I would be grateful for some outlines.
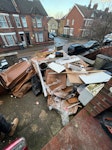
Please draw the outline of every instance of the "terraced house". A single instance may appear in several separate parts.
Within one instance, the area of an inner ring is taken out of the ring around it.
[[[48,35],[47,18],[47,14],[40,1],[38,0],[0,0],[0,52],[8,50],[14,50],[20,48],[20,44],[21,45],[24,47],[26,47],[32,45],[43,43],[48,41]]]

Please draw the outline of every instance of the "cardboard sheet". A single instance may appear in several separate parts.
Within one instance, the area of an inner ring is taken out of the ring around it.
[[[45,76],[46,78],[46,84],[51,88],[49,89],[54,90],[56,88],[61,86],[62,88],[60,89],[65,89],[66,87],[66,74],[57,74],[59,75],[55,74],[49,74],[50,72],[54,72],[52,70],[48,69],[47,68]]]
[[[83,83],[79,76],[80,75],[82,74],[78,73],[75,73],[68,69],[66,69],[66,72],[68,72],[67,75],[68,78],[70,83],[82,84]]]

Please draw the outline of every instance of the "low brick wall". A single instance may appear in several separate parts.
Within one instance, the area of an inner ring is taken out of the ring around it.
[[[112,57],[112,46],[104,46],[106,47],[102,47],[100,50],[100,53],[104,55],[106,55],[110,57]]]
[[[14,47],[1,48],[0,49],[0,53],[9,52],[20,49],[20,47],[18,46],[12,46]]]
[[[96,50],[93,52],[86,55],[84,56],[90,59],[95,60],[97,55],[98,54],[102,54],[107,56],[112,57],[112,46],[105,46],[101,48],[97,50]]]
[[[112,87],[112,79],[110,79],[105,85],[103,89],[85,106],[85,108],[92,116],[96,116],[105,110],[111,107],[112,105],[112,93],[110,91],[110,87]]]

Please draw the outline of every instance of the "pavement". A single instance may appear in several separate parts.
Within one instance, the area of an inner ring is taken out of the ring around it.
[[[29,150],[41,150],[42,147],[55,135],[60,131],[62,127],[60,115],[55,111],[52,110],[52,112],[50,111],[49,110],[47,106],[47,99],[41,93],[40,95],[36,97],[31,90],[26,94],[21,99],[13,97],[10,93],[3,95],[0,96],[0,101],[3,101],[3,103],[4,104],[0,105],[0,113],[2,113],[8,122],[12,122],[15,117],[18,117],[19,119],[19,123],[16,131],[13,137],[10,137],[6,136],[4,141],[1,143],[0,144],[0,150],[1,150],[6,146],[12,141],[18,138],[23,137],[25,138],[28,146]],[[27,57],[29,58],[35,56],[38,51],[44,51],[48,49],[49,48],[53,48],[54,46],[55,45],[50,45],[46,46],[42,45],[44,46],[37,46],[28,48],[21,50],[17,50],[18,54],[18,58],[23,57]]]
[[[43,94],[40,95],[36,97],[33,93],[34,92],[30,91],[21,99],[13,97],[9,92],[9,94],[0,96],[0,101],[3,101],[3,103],[4,104],[0,105],[0,113],[2,113],[8,122],[12,122],[15,117],[18,117],[19,119],[19,123],[16,131],[13,137],[6,136],[4,141],[1,143],[0,144],[0,148],[1,150],[12,141],[18,138],[23,137],[26,139],[29,150],[41,150],[42,147],[55,135],[60,131],[62,127],[60,115],[55,111],[49,111],[48,107],[47,106],[47,102],[46,98],[44,98]]]
[[[83,109],[78,113],[74,116],[71,116],[70,120],[71,120],[69,124],[63,128],[60,116],[55,110],[49,110],[47,106],[47,100],[41,93],[40,95],[36,97],[31,90],[28,93],[24,95],[24,97],[20,99],[18,98],[13,97],[9,92],[9,94],[0,96],[0,101],[3,101],[3,103],[0,107],[0,112],[3,114],[7,121],[11,122],[15,117],[19,117],[19,123],[16,131],[13,137],[6,136],[3,142],[0,143],[0,150],[1,150],[6,146],[12,141],[18,138],[23,137],[25,138],[28,146],[29,150],[96,150],[94,149],[103,150],[111,150],[112,148],[112,142],[111,140],[103,130],[97,120],[88,114],[88,112]]]
[[[76,118],[80,121],[79,123],[83,122],[82,123],[81,128],[80,126],[78,131],[77,128],[77,124],[75,127],[75,117],[71,116],[70,120],[73,120],[69,125],[63,128],[60,115],[54,110],[49,110],[47,106],[47,98],[45,98],[42,93],[38,96],[35,96],[31,90],[21,98],[17,98],[12,96],[10,93],[3,95],[0,96],[0,101],[3,101],[3,103],[0,107],[0,113],[2,113],[5,117],[7,121],[11,122],[16,117],[20,118],[19,119],[19,123],[16,131],[13,137],[6,136],[3,142],[0,143],[0,150],[1,150],[6,146],[12,141],[18,138],[23,137],[25,138],[28,146],[29,150],[43,150],[56,150],[91,150],[95,147],[96,149],[101,150],[108,150],[112,149],[112,145],[109,138],[108,137],[105,133],[100,134],[99,132],[103,132],[103,131],[100,126],[96,123],[92,126],[91,130],[87,130],[94,121],[94,119],[93,118],[91,122],[90,120],[92,119],[86,119],[84,122],[84,117],[87,118],[92,118],[88,116],[85,116],[83,112]],[[36,54],[37,51],[46,50],[46,48],[51,48],[55,45],[48,45],[50,46],[37,47],[33,47],[26,49],[22,50],[18,50],[18,56],[21,57],[26,56],[31,57]],[[106,139],[107,148],[103,149],[103,144],[98,146],[98,142],[99,137],[100,139],[101,137],[100,144],[104,141],[101,141]],[[91,148],[94,144],[94,142],[95,141],[97,144],[96,148],[95,145],[92,149],[89,147],[84,146],[80,144],[85,144],[86,146],[86,142],[90,142],[90,144]],[[84,142],[80,143],[80,138],[82,138],[77,135],[79,134],[81,136],[82,133],[84,133],[82,140],[84,140]],[[83,126],[88,120],[89,121],[88,125],[83,131]],[[97,133],[99,134],[97,139],[96,137],[93,142],[90,140],[93,136],[97,137]],[[89,141],[84,139],[86,135],[89,136]],[[75,142],[78,143],[75,149],[75,146],[73,146]],[[71,147],[70,144],[68,146],[68,142],[71,142]],[[78,149],[78,145],[79,146],[81,147]],[[88,134],[89,132],[93,134]],[[93,132],[95,131],[99,131],[98,132]],[[90,131],[94,129],[92,132]],[[72,130],[67,130],[70,129]],[[75,140],[72,139],[74,138]]]

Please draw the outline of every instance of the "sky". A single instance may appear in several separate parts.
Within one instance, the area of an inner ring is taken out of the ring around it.
[[[59,16],[61,17],[67,14],[71,8],[74,8],[72,7],[76,4],[79,4],[84,6],[88,6],[88,5],[90,2],[90,0],[40,0],[42,4],[48,15],[48,16],[55,17],[59,17]],[[110,6],[111,12],[112,10],[112,0],[92,0],[92,6],[96,3],[98,3],[98,9],[100,10],[104,10],[105,8]]]

